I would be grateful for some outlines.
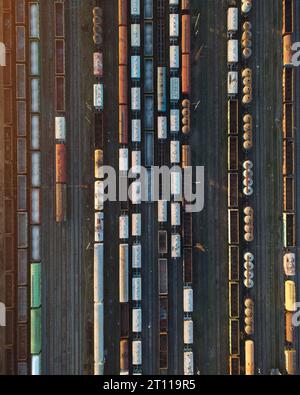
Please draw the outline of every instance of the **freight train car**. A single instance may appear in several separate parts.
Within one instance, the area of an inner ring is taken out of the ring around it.
[[[231,135],[237,135],[239,131],[239,104],[238,100],[232,99],[228,101],[228,134]]]
[[[128,303],[129,299],[129,283],[128,285],[129,277],[129,262],[128,264],[129,258],[129,253],[128,244],[120,244],[119,251],[119,297],[120,303]]]
[[[245,367],[246,375],[254,375],[254,342],[251,340],[247,340],[245,343]]]
[[[294,82],[295,84],[294,77],[294,68],[286,67],[283,70],[283,101],[284,103],[288,102],[290,103],[294,101]]]
[[[229,315],[231,319],[238,319],[239,317],[239,283],[237,282],[233,282],[229,284]]]
[[[282,31],[283,35],[290,34],[294,33],[294,0],[283,0],[283,29]]]
[[[290,350],[285,350],[285,365],[288,375],[295,375],[296,371],[296,350],[292,349],[288,349]]]

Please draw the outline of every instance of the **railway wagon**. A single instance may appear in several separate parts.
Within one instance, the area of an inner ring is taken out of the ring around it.
[[[55,73],[58,74],[65,74],[65,43],[64,39],[56,39],[55,42]]]
[[[99,303],[103,302],[104,298],[104,248],[103,244],[97,243],[94,246],[94,301],[95,303]]]
[[[144,55],[147,57],[152,57],[153,55],[153,22],[146,22],[145,20],[144,25]]]
[[[142,365],[142,342],[139,340],[136,340],[132,341],[132,365],[134,366],[138,366]]]
[[[119,105],[128,105],[128,66],[119,66]]]
[[[157,127],[158,135],[158,139],[166,139],[167,137],[167,117],[163,116],[159,116],[158,118],[157,116],[157,123],[158,121]]]
[[[100,179],[104,178],[103,167],[103,150],[101,149],[96,149],[94,153],[94,157],[95,167],[94,171],[95,175],[95,178]]]
[[[140,24],[138,24],[134,23],[136,24],[131,24],[131,47],[135,48],[139,48],[141,44],[141,39]]]
[[[290,34],[288,34],[283,37],[283,65],[287,67],[288,66],[292,66],[292,59],[293,55],[292,46],[293,42],[292,35]]]
[[[238,8],[236,7],[229,7],[227,13],[227,30],[229,34],[230,35],[231,35],[237,32],[238,28]]]
[[[55,2],[54,6],[55,13],[54,11],[55,17],[55,36],[58,37],[64,37],[65,32],[64,19],[64,2]]]
[[[292,344],[294,341],[294,328],[292,320],[293,320],[293,313],[291,312],[286,312],[285,316],[285,320],[286,326],[285,324],[286,342],[287,342]]]
[[[132,332],[135,333],[141,333],[142,331],[142,309],[140,308],[133,308],[132,311]]]
[[[192,162],[192,154],[190,145],[182,145],[182,168],[187,168],[191,166]]]
[[[239,213],[238,209],[229,209],[228,212],[228,228],[229,244],[239,244]]]
[[[104,241],[104,213],[102,212],[95,212],[94,221],[95,228],[94,235],[94,240],[96,243],[100,243]]]
[[[173,13],[169,15],[169,33],[170,39],[173,39],[178,38],[179,34],[179,15],[177,14]]]
[[[129,299],[129,272],[128,261],[129,257],[128,244],[120,244],[119,249],[119,299],[120,303],[128,303]]]
[[[129,375],[129,341],[126,339],[122,339],[120,342],[120,375]]]
[[[119,171],[122,172],[127,172],[129,167],[129,163],[128,150],[127,148],[120,148],[119,151]]]
[[[239,198],[239,177],[238,173],[229,173],[228,176],[228,206],[231,208],[238,208]]]
[[[122,239],[128,239],[129,235],[129,219],[128,215],[121,215],[119,218],[119,238]]]
[[[168,331],[168,297],[166,296],[160,296],[159,299],[159,323],[160,333],[167,333]]]
[[[295,253],[286,253],[283,258],[283,265],[285,274],[287,277],[296,275],[296,257]]]
[[[56,222],[61,223],[66,221],[67,219],[67,185],[65,184],[56,184]]]
[[[228,96],[231,97],[235,97],[238,93],[238,72],[234,71],[229,71],[228,74],[228,81],[227,86]]]
[[[247,340],[245,343],[245,367],[246,375],[254,375],[254,342],[251,340]]]
[[[104,307],[103,303],[95,303],[94,306],[94,360],[95,364],[100,364],[103,368],[104,364],[104,330],[103,332],[104,326]]]
[[[171,257],[175,259],[177,258],[181,258],[181,236],[178,234],[172,234],[171,237]]]
[[[140,79],[141,77],[141,57],[138,55],[132,55],[131,58],[131,79],[136,80]]]
[[[103,121],[103,113],[101,112],[96,112],[94,113],[95,131],[95,149],[102,149],[103,147],[104,134]]]
[[[131,130],[132,142],[139,143],[141,142],[141,119],[132,119],[131,124]]]
[[[133,214],[132,215],[132,236],[139,237],[141,236],[141,214],[139,213],[135,213]]]
[[[283,106],[283,135],[284,139],[293,139],[294,137],[294,104],[292,103],[284,103]]]
[[[291,312],[295,312],[296,310],[296,286],[294,281],[289,280],[285,282],[285,307],[286,311]]]
[[[290,350],[285,350],[285,365],[288,375],[295,375],[296,369],[296,350],[292,349]]]
[[[294,247],[296,242],[296,238],[295,219],[295,214],[293,213],[283,213],[284,236],[284,247],[286,248],[290,247]]]
[[[178,102],[180,99],[180,78],[178,77],[171,77],[170,80],[170,98],[171,102]]]
[[[127,21],[128,9],[127,11],[128,0],[118,0],[118,22],[119,26],[127,26],[128,20]]]
[[[41,354],[39,355],[32,355],[31,358],[31,373],[33,376],[37,376],[41,375]]]
[[[94,76],[99,78],[103,77],[103,53],[101,52],[94,52],[93,55],[93,72]]]
[[[166,334],[160,334],[159,342],[160,352],[160,371],[164,370],[168,369],[168,334],[164,333]]]
[[[127,27],[125,26],[119,26],[119,65],[128,65],[128,48],[127,31]]]
[[[142,280],[140,275],[134,275],[132,279],[132,301],[139,302],[141,302],[142,298]]]
[[[144,61],[144,92],[147,93],[153,93],[154,85],[154,73],[153,58],[145,58]]]
[[[182,11],[189,11],[190,9],[190,0],[181,0],[181,7]]]
[[[65,117],[61,116],[63,117],[55,117],[55,138],[56,140],[65,141],[66,139],[66,121]]]
[[[133,244],[132,249],[132,268],[135,269],[141,269],[142,265],[142,249],[141,244]]]
[[[140,14],[140,0],[131,0],[131,3],[130,12],[132,16],[139,16]]]
[[[144,159],[144,165],[148,167],[153,166],[154,162],[154,132],[147,131],[144,135],[145,142]]]
[[[190,15],[182,15],[182,53],[185,54],[190,54],[191,50],[191,43],[190,24]]]
[[[239,317],[239,283],[237,282],[231,282],[229,285],[229,315],[231,319],[238,319]]]
[[[30,307],[33,309],[41,307],[41,264],[39,263],[35,263],[30,265],[31,279],[31,298]]]
[[[56,111],[59,112],[65,112],[65,77],[63,76],[56,76],[55,79],[55,95]]]
[[[295,171],[295,161],[294,154],[295,150],[294,143],[293,141],[285,140],[283,143],[283,175],[287,176],[289,175],[293,175]]]
[[[186,285],[192,284],[193,276],[193,257],[192,248],[184,248],[183,253],[183,259],[184,271],[183,280]]]
[[[171,109],[170,112],[170,131],[175,133],[179,132],[180,126],[180,111],[177,109]]]
[[[182,94],[185,95],[190,95],[191,91],[191,71],[190,58],[190,54],[183,54],[182,57]]]
[[[233,282],[238,282],[239,280],[239,267],[240,263],[239,256],[239,247],[237,246],[229,246],[229,280]]]
[[[120,335],[121,339],[127,339],[129,338],[130,326],[130,320],[129,322],[130,313],[129,308],[130,310],[129,303],[121,303],[120,306]]]
[[[230,356],[229,361],[229,365],[230,375],[240,375],[240,357],[238,356]]]
[[[294,0],[283,0],[282,5],[283,3],[283,26],[282,35],[291,34],[294,32]]]
[[[95,109],[99,111],[104,109],[104,91],[103,84],[101,83],[96,83],[98,84],[94,84],[93,90],[93,94],[94,96],[93,101]]]
[[[186,213],[186,211],[183,215],[183,239],[184,247],[191,247],[193,246],[192,235],[192,214],[190,213]]]
[[[183,297],[184,299],[183,301],[184,313],[188,314],[193,313],[193,289],[189,286],[185,286],[184,289],[184,293]]]
[[[283,70],[283,102],[293,102],[294,100],[294,68],[284,67]]]
[[[228,171],[233,172],[237,172],[238,170],[238,163],[239,165],[238,156],[238,137],[236,136],[229,136],[228,139]]]
[[[228,134],[231,135],[237,135],[239,130],[239,105],[238,100],[234,99],[230,99],[229,101],[228,99]]]
[[[133,87],[132,89],[131,87],[131,110],[134,111],[141,111],[141,88],[137,87]]]
[[[19,321],[17,328],[17,356],[18,362],[25,361],[29,360],[28,359],[28,328],[27,324],[20,324],[20,322]]]
[[[56,144],[56,183],[66,183],[67,179],[66,170],[66,145],[64,144]]]
[[[36,308],[38,309],[31,309],[31,326],[30,324],[31,330],[31,354],[40,354],[41,350],[41,308]]]
[[[193,322],[194,321],[189,318],[184,320],[184,337],[184,345],[192,345],[194,341],[194,337]]]
[[[166,67],[158,67],[157,70],[157,107],[159,112],[165,112],[167,108],[167,93],[166,72]]]
[[[232,65],[238,63],[239,61],[239,41],[234,39],[229,39],[227,43],[227,60],[228,64]]]
[[[179,69],[179,46],[177,45],[172,45],[168,48],[170,48],[170,68],[173,69]]]
[[[158,203],[158,222],[161,223],[166,223],[168,220],[168,202],[165,200],[159,200]]]
[[[168,250],[168,238],[167,231],[159,231],[158,234],[158,252],[161,254],[167,254]]]
[[[128,143],[128,106],[126,105],[119,105],[119,144],[122,144],[127,145]]]
[[[167,295],[168,293],[168,263],[167,259],[160,259],[158,260],[159,272],[159,295]]]
[[[292,177],[284,177],[283,184],[283,191],[284,211],[287,212],[293,212],[295,209],[295,179]]]
[[[180,145],[180,141],[174,140],[173,139],[170,143],[170,160],[171,164],[179,164],[180,162],[180,152],[181,154]]]
[[[181,208],[179,203],[173,202],[171,204],[171,226],[181,226]]]
[[[184,354],[184,375],[194,375],[194,356],[192,351],[185,351]]]
[[[233,355],[239,355],[240,353],[240,324],[238,319],[230,319],[229,325],[230,329],[230,337],[229,341],[230,347],[230,354]]]

